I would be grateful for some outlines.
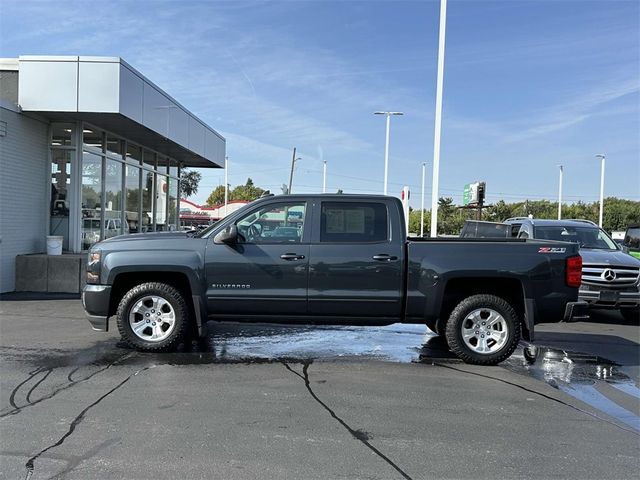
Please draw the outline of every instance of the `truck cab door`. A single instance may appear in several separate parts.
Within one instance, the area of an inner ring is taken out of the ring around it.
[[[309,270],[309,314],[336,317],[400,318],[402,312],[403,290],[403,270],[405,233],[392,229],[390,219],[400,214],[388,210],[393,207],[387,201],[346,199],[338,201],[320,201],[316,209],[315,225],[319,225],[319,235],[311,245]],[[396,229],[400,229],[398,221]]]
[[[238,316],[249,315],[304,315],[307,311],[307,294],[309,247],[309,228],[306,220],[307,206],[305,200],[261,204],[234,223],[238,232],[236,240],[228,243],[216,242],[215,236],[209,240],[205,257],[208,315]]]

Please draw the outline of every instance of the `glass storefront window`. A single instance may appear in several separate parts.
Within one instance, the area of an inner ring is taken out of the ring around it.
[[[124,149],[123,140],[117,137],[111,135],[107,135],[107,139],[106,144],[107,148],[107,152],[121,157]]]
[[[81,194],[82,216],[82,248],[87,249],[93,244],[100,240],[101,236],[102,206],[102,156],[87,152],[83,152],[82,167],[82,190]]]
[[[102,131],[85,126],[83,130],[83,144],[85,148],[97,149],[101,151],[103,150],[104,144],[103,135]]]
[[[168,230],[167,225],[167,203],[168,183],[168,179],[166,175],[156,174],[156,194],[155,196],[156,200],[155,227],[156,231],[163,231]]]
[[[51,153],[52,162],[51,165],[51,192],[50,215],[50,222],[49,235],[63,236],[63,250],[69,250],[69,206],[71,182],[71,172],[72,158],[75,153],[75,150],[64,150],[54,149]]]
[[[162,155],[158,154],[157,157],[157,171],[160,172],[164,174],[168,173],[168,170],[170,159]]]
[[[169,184],[168,193],[169,197],[168,202],[168,220],[169,230],[177,230],[177,212],[178,204],[177,206],[178,198],[178,181],[173,178],[168,179]]]
[[[122,181],[123,163],[107,158],[106,163],[105,188],[105,216],[104,221],[105,225],[104,236],[105,239],[125,233],[128,233],[128,224],[122,225]]]
[[[151,169],[155,169],[156,163],[156,157],[155,153],[145,149],[143,152],[143,162],[144,166]]]
[[[139,227],[141,232],[153,231],[153,223],[152,225],[153,211],[154,185],[154,178],[155,174],[146,170],[142,170],[142,213]]]
[[[75,143],[75,138],[74,134],[75,126],[72,124],[52,123],[52,131],[51,146],[73,146]]]
[[[130,233],[135,233],[139,232],[140,187],[140,173],[141,169],[127,164],[125,167],[126,172],[125,181],[126,196],[125,215],[125,220],[128,225],[128,229]]]
[[[131,161],[135,163],[140,164],[142,157],[142,151],[141,147],[131,143],[127,143],[127,149],[126,156],[127,160]]]

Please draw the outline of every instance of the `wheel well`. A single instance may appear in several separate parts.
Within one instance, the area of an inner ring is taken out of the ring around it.
[[[465,298],[473,295],[482,294],[486,294],[495,295],[505,300],[513,307],[521,321],[524,319],[525,308],[524,305],[524,294],[522,285],[519,280],[511,278],[479,277],[474,278],[469,278],[453,279],[447,282],[444,293],[439,318],[437,324],[438,333],[444,333],[446,327],[446,323],[451,313],[457,304]],[[523,321],[523,329],[527,328]]]
[[[193,312],[193,303],[191,299],[191,287],[188,278],[185,274],[176,272],[157,272],[142,272],[122,273],[117,275],[114,279],[110,299],[109,312],[109,316],[115,315],[120,301],[127,292],[136,285],[149,282],[156,282],[168,284],[180,291],[184,297],[186,302],[189,307],[190,317],[194,319]]]

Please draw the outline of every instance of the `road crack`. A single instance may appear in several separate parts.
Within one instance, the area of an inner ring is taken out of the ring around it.
[[[98,374],[107,370],[121,361],[134,354],[130,352],[117,358],[117,359],[85,377],[78,380],[71,380],[71,375],[77,371],[80,367],[73,370],[68,376],[69,383],[55,389],[49,394],[35,400],[31,401],[30,397],[33,392],[49,375],[53,370],[53,368],[39,368],[33,371],[29,372],[28,377],[17,385],[12,391],[9,400],[10,404],[13,409],[0,414],[0,420],[12,415],[20,414],[23,409],[33,406],[50,399],[62,392],[76,385],[86,382]],[[27,404],[18,406],[15,399],[21,388],[43,371],[47,372],[28,392],[26,398]]]
[[[303,369],[301,374],[291,368],[286,362],[282,362],[283,366],[291,373],[297,376],[303,380],[307,390],[314,400],[326,410],[330,415],[334,419],[352,435],[352,437],[364,444],[368,448],[376,455],[383,460],[401,475],[405,480],[412,480],[412,478],[387,456],[370,443],[368,433],[360,429],[354,429],[335,413],[327,404],[323,402],[311,388],[308,371],[312,361],[302,361]]]
[[[106,398],[126,384],[130,379],[142,372],[154,367],[155,366],[148,366],[136,371],[127,377],[118,384],[82,410],[74,419],[71,423],[67,432],[56,442],[46,447],[30,458],[25,464],[26,472],[25,480],[30,480],[35,470],[35,461],[46,452],[63,444],[67,438],[71,436],[77,427],[84,419],[87,412],[100,403]]]

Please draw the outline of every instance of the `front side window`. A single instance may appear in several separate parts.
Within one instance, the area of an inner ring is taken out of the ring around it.
[[[633,251],[640,251],[640,227],[629,227],[625,235],[624,243],[623,244]]]
[[[303,235],[305,220],[306,206],[305,202],[292,202],[266,206],[252,212],[237,222],[238,232],[243,242],[256,244],[279,243],[300,243]]]
[[[364,202],[322,202],[321,219],[320,241],[328,243],[371,243],[388,241],[388,230],[387,209],[384,203]]]

